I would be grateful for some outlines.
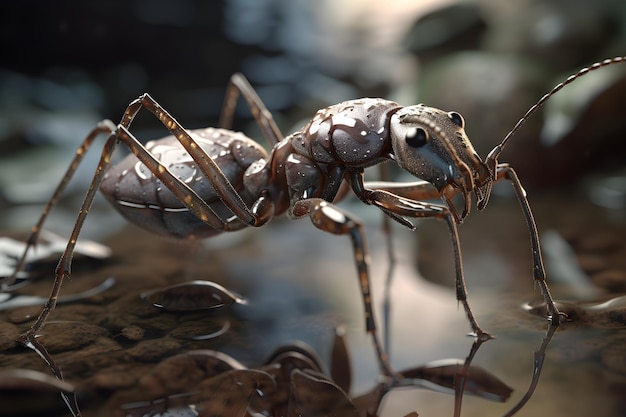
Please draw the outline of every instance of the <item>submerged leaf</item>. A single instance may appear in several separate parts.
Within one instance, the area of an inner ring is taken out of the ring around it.
[[[27,390],[35,392],[42,392],[46,391],[57,392],[74,392],[75,388],[72,384],[49,375],[38,371],[25,369],[8,370],[0,371],[0,390],[4,391],[13,390]]]
[[[271,375],[263,371],[248,369],[236,369],[223,373],[204,381],[197,386],[197,392],[191,399],[191,403],[195,404],[200,416],[223,417],[245,416],[250,403],[256,398],[264,396],[276,389],[275,381]]]
[[[585,302],[555,302],[560,312],[564,313],[568,320],[564,323],[600,328],[622,328],[626,327],[626,296],[622,295],[600,302],[591,303]],[[533,314],[545,316],[546,310],[545,302],[541,301],[524,303],[522,307],[525,311]]]
[[[315,351],[306,343],[297,341],[290,344],[281,346],[273,351],[265,362],[267,364],[276,363],[283,364],[287,358],[291,358],[297,361],[291,369],[312,369],[319,372],[322,372],[321,360]]]
[[[0,293],[0,310],[14,309],[23,307],[45,305],[48,301],[48,297],[43,297],[27,295],[4,293]],[[90,289],[78,293],[59,296],[57,300],[57,304],[61,304],[84,300],[104,292],[114,286],[116,281],[114,277],[110,277],[98,285]]]
[[[345,329],[339,326],[336,330],[332,349],[331,360],[331,375],[333,380],[340,388],[346,392],[350,392],[352,374],[351,363],[347,348],[345,337]]]
[[[169,311],[191,311],[218,308],[230,305],[234,303],[245,304],[245,300],[236,294],[228,290],[219,284],[209,281],[196,280],[145,292],[141,294],[142,300],[156,307],[162,308]]]
[[[190,404],[191,398],[199,388],[200,384],[217,376],[232,370],[239,370],[246,369],[244,365],[225,353],[212,350],[194,350],[166,358],[153,367],[141,377],[134,387],[119,393],[113,402],[132,415],[143,415],[145,410],[157,411],[177,407],[185,407]]]
[[[361,411],[362,415],[364,414],[368,416],[376,416],[378,410],[383,398],[389,390],[390,388],[384,384],[377,384],[373,389],[352,399],[352,401],[356,408]]]
[[[432,389],[439,392],[454,393],[455,380],[464,365],[464,361],[459,359],[445,359],[431,362],[419,367],[401,372],[401,375],[406,379],[401,381],[401,385],[408,385],[419,386]],[[465,385],[464,392],[496,402],[505,402],[509,397],[512,392],[512,389],[490,372],[479,366],[470,365]]]
[[[73,385],[47,374],[38,371],[25,369],[0,370],[0,415],[7,416],[48,415],[51,410],[59,406],[59,393],[65,401],[73,415],[77,415],[78,409],[75,400],[75,389]]]
[[[310,371],[306,371],[294,370],[291,375],[291,389],[288,410],[288,417],[325,417],[335,416],[340,417],[359,416],[358,411],[344,391],[331,381],[327,379],[321,374]]]
[[[322,372],[321,360],[311,347],[303,342],[298,341],[275,349],[269,356],[261,370],[266,371],[274,377],[276,384],[276,389],[270,393],[254,400],[250,408],[258,413],[265,414],[286,415],[291,387],[291,376],[294,370],[298,370],[302,371],[307,370],[318,372]]]

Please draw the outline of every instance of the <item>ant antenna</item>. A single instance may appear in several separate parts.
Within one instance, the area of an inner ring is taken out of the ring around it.
[[[526,112],[524,116],[520,119],[509,133],[505,137],[502,142],[493,149],[489,154],[487,158],[489,160],[496,160],[504,148],[507,142],[519,129],[528,118],[552,96],[562,89],[562,88],[571,83],[575,80],[593,71],[603,67],[618,63],[626,62],[626,56],[618,56],[618,57],[607,59],[593,64],[580,70],[576,73],[571,75],[565,80],[554,87]]]

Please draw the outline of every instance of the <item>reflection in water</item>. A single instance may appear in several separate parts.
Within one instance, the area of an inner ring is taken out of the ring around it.
[[[539,349],[534,353],[534,365],[531,382],[530,383],[528,389],[524,395],[504,416],[509,417],[515,414],[528,402],[534,393],[537,386],[545,358],[545,352],[558,326],[553,325],[551,324],[548,329],[547,333]]]
[[[507,291],[506,287],[482,286],[469,275],[470,301],[483,325],[497,337],[485,344],[464,336],[469,330],[463,311],[456,306],[453,290],[420,279],[413,265],[412,234],[401,231],[395,235],[397,265],[390,293],[390,350],[392,364],[404,379],[380,382],[373,349],[362,327],[362,307],[347,241],[312,230],[307,222],[277,222],[269,228],[254,232],[245,244],[221,250],[213,249],[190,274],[181,273],[190,263],[189,249],[160,242],[131,231],[132,239],[115,238],[113,252],[120,255],[119,261],[97,264],[97,271],[78,273],[65,290],[66,294],[81,294],[102,282],[103,277],[116,275],[116,285],[85,300],[60,306],[45,335],[31,346],[50,363],[53,374],[64,376],[77,390],[83,415],[90,416],[103,407],[123,414],[164,413],[174,406],[192,416],[210,393],[221,392],[234,404],[272,408],[320,413],[323,405],[311,400],[310,392],[324,391],[328,402],[350,414],[354,411],[387,417],[402,417],[414,411],[422,415],[508,415],[527,416],[567,411],[569,416],[614,416],[619,405],[615,392],[624,392],[624,297],[593,303],[559,303],[559,307],[571,318],[556,330],[544,320],[542,305],[532,302],[525,305],[539,315],[527,314],[518,305],[537,296],[524,270],[516,280],[524,290]],[[0,366],[9,369],[30,369],[49,372],[35,354],[16,347],[14,341],[26,325],[27,311],[23,308],[2,312],[0,327]],[[369,230],[373,277],[383,277],[387,269],[384,242],[374,220]],[[49,290],[46,280],[21,288],[19,294],[34,293],[45,295]],[[156,308],[140,299],[144,292],[159,298],[153,302],[172,305],[177,312]],[[582,402],[574,411],[562,391],[571,389]],[[378,306],[385,282],[375,278],[373,292]],[[41,383],[20,385],[32,395],[42,395]],[[219,279],[221,284],[194,285],[193,274],[205,281]],[[72,411],[78,412],[70,390],[64,396]],[[345,338],[334,336],[333,328],[344,325]],[[206,404],[207,409],[227,411],[217,403]],[[224,263],[226,271],[215,270],[217,259]],[[216,360],[227,364],[216,368],[208,365]],[[2,373],[4,387],[13,380]],[[469,249],[465,262],[475,262]],[[506,260],[495,248],[492,256]],[[281,377],[276,369],[290,370]],[[243,390],[226,389],[233,384]],[[221,308],[205,309],[217,303]]]

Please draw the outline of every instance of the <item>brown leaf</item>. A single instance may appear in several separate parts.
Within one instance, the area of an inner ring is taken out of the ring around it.
[[[401,372],[401,374],[405,379],[402,385],[410,385],[426,387],[441,392],[454,392],[454,382],[456,377],[463,367],[465,361],[457,359],[445,359],[434,361],[422,366]],[[469,374],[465,382],[465,392],[470,394],[496,402],[505,402],[510,396],[512,389],[490,372],[479,366],[471,365],[469,368]]]
[[[199,417],[238,417],[247,415],[248,407],[253,399],[275,390],[276,386],[273,377],[265,371],[246,369],[235,369],[221,374],[204,381],[198,385],[196,394],[192,396],[190,403],[196,404],[196,409],[200,412]]]
[[[245,302],[241,297],[220,285],[210,281],[205,281],[197,280],[179,284],[142,293],[141,298],[147,303],[160,308],[170,311],[191,311],[218,308],[230,305],[236,303],[244,304]]]
[[[344,392],[350,392],[352,374],[351,363],[346,343],[345,334],[345,329],[342,327],[337,327],[332,349],[331,360],[331,373],[332,379]]]
[[[288,417],[346,417],[350,416],[359,417],[358,412],[346,394],[335,384],[320,374],[309,371],[294,370],[291,375],[291,393],[289,402],[288,413]]]

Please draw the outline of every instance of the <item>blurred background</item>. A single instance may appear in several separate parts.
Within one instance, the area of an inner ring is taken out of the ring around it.
[[[303,126],[318,109],[356,97],[384,97],[408,106],[420,102],[464,115],[468,134],[479,154],[485,156],[544,93],[578,69],[602,59],[626,54],[626,9],[621,0],[519,0],[515,2],[432,0],[239,0],[205,1],[196,0],[64,1],[54,2],[25,0],[0,4],[0,231],[28,232],[84,136],[104,117],[118,123],[128,103],[147,91],[188,129],[217,125],[225,89],[231,74],[242,71],[252,84],[286,135]],[[620,64],[599,70],[567,87],[531,118],[509,143],[500,160],[514,165],[530,197],[541,229],[554,229],[577,250],[592,251],[581,268],[596,288],[589,295],[626,293],[623,232],[626,208],[626,65]],[[256,275],[258,267],[280,275],[283,262],[301,257],[323,277],[317,284],[319,290],[342,270],[350,294],[333,303],[350,302],[356,310],[351,329],[360,333],[359,298],[352,285],[352,260],[347,241],[339,239],[340,256],[329,246],[308,244],[310,224],[277,224],[258,232],[254,245],[220,236],[214,245],[231,276]],[[506,285],[520,281],[531,296],[526,230],[508,187],[497,187],[493,211],[461,227],[468,283],[482,290],[507,275]],[[400,254],[413,289],[416,263],[422,276],[449,291],[453,280],[451,250],[445,227],[437,222],[420,222],[416,236],[400,229]],[[94,148],[80,168],[59,208],[53,212],[47,228],[67,236],[100,155]],[[128,225],[99,196],[82,236],[110,243],[145,236],[124,233]],[[382,257],[373,275],[382,276],[385,270],[379,212],[353,201],[346,202],[373,230],[373,251]],[[460,322],[445,329],[467,330],[453,298],[440,299],[428,292],[430,298],[398,305],[410,318],[419,303],[427,315],[442,302]],[[395,355],[402,363],[419,350],[420,360],[441,351],[462,357],[468,345],[455,354],[454,345],[437,343],[420,351],[420,342],[396,346]],[[142,142],[168,135],[167,131],[149,112],[141,112],[131,129]],[[621,344],[605,355],[591,350],[593,360],[610,355],[611,389],[623,388],[626,366],[616,358],[625,345],[621,331]],[[261,141],[261,136],[245,105],[239,104],[234,127]],[[373,359],[356,347],[355,357],[365,356],[357,373],[371,377],[376,371]],[[623,398],[609,395],[611,407],[604,416],[626,411]],[[525,354],[530,358],[542,335],[539,331],[527,344]],[[597,232],[606,239],[595,247],[582,238]],[[256,346],[265,354],[279,338],[269,338]],[[509,260],[499,252],[518,249],[525,256]],[[272,300],[279,286],[257,286]],[[297,336],[315,344],[316,333]],[[401,323],[394,334],[409,332],[407,323]],[[573,291],[567,297],[592,300]],[[139,241],[123,257],[143,247]],[[483,302],[490,294],[472,293]],[[527,372],[517,381],[523,389]],[[508,307],[517,307],[523,300],[517,299]],[[596,410],[596,401],[583,411]],[[305,257],[295,249],[307,248]],[[392,408],[389,415],[404,415]],[[309,239],[320,239],[315,230]],[[395,178],[407,180],[399,171]],[[399,312],[396,320],[406,322]]]
[[[286,134],[302,126],[318,109],[348,99],[365,96],[389,98],[407,106],[419,102],[461,112],[466,119],[469,136],[480,155],[485,155],[541,95],[572,71],[603,58],[624,54],[626,11],[618,0],[602,0],[597,2],[524,0],[507,5],[497,1],[404,0],[378,1],[231,0],[227,1],[137,1],[125,2],[87,3],[78,1],[46,2],[31,1],[3,3],[0,28],[3,56],[0,66],[0,201],[19,204],[46,200],[50,178],[57,178],[80,141],[96,122],[106,117],[117,122],[130,101],[147,91],[188,128],[216,126],[228,78],[235,72],[245,73]],[[593,170],[609,171],[623,167],[625,142],[620,138],[625,118],[619,113],[626,96],[623,69],[616,65],[575,84],[549,102],[548,116],[534,116],[503,155],[516,167],[527,187],[563,186]],[[151,117],[139,117],[132,127],[141,141],[165,136],[165,130]],[[244,105],[239,106],[236,127],[254,138],[261,138]],[[17,226],[16,219],[4,216],[0,226]],[[84,164],[92,168],[97,155]],[[88,168],[78,177],[88,180]]]

